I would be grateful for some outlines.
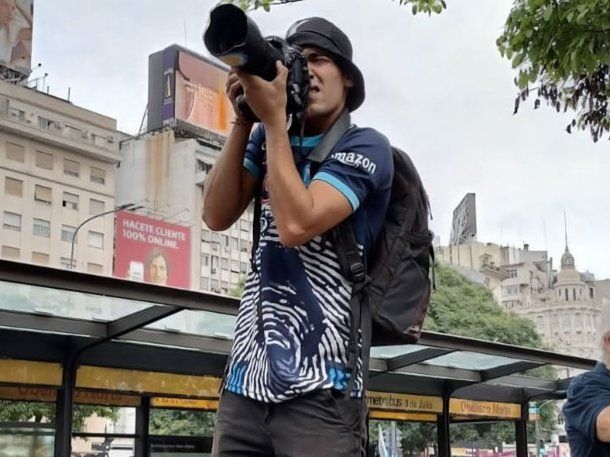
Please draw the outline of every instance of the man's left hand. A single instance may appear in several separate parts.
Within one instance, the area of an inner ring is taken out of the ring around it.
[[[244,90],[245,99],[248,105],[256,116],[265,124],[281,123],[286,124],[286,110],[287,100],[286,85],[288,70],[280,61],[276,61],[277,75],[273,81],[267,81],[257,76],[236,69],[235,71]]]

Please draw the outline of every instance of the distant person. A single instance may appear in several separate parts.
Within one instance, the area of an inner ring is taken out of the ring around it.
[[[169,262],[165,253],[158,249],[153,249],[149,255],[145,265],[145,269],[147,277],[147,282],[159,285],[167,285],[169,270]]]
[[[598,326],[598,334],[600,338],[602,350],[601,360],[592,371],[584,373],[578,376],[570,383],[567,400],[563,409],[566,420],[566,428],[572,457],[610,457],[610,307],[606,306],[601,314]]]

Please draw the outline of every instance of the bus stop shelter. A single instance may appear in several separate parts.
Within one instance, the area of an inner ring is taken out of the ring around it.
[[[150,455],[148,420],[151,406],[216,409],[220,380],[230,347],[238,300],[233,298],[15,262],[0,260],[0,398],[29,398],[24,386],[44,392],[55,402],[54,456],[69,457],[72,434],[72,414],[75,401],[93,401],[97,393],[112,392],[117,401],[132,402],[137,406],[134,453],[136,457]],[[593,368],[596,361],[547,351],[424,331],[418,344],[372,348],[368,400],[371,418],[394,420],[425,420],[437,422],[439,457],[450,457],[450,425],[452,421],[475,420],[508,420],[514,422],[517,456],[526,457],[528,409],[529,402],[564,398],[569,381],[579,371]],[[544,366],[560,367],[564,376],[556,380],[529,376],[527,371]]]

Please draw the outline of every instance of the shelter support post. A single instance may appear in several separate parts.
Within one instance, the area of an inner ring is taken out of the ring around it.
[[[54,457],[70,457],[71,453],[72,425],[73,421],[74,399],[74,393],[76,382],[76,366],[77,358],[74,351],[69,351],[62,367],[62,384],[57,393],[56,402],[56,423],[54,447]]]
[[[150,397],[143,395],[140,406],[136,410],[136,421],[135,426],[136,430],[135,451],[134,453],[135,457],[148,457],[150,448],[149,443],[150,406]]]
[[[437,423],[438,451],[438,457],[451,457],[450,427],[449,405],[451,396],[450,392],[443,393],[443,404],[442,413],[438,416]]]
[[[529,402],[527,401],[521,405],[521,415],[520,419],[515,422],[516,428],[516,451],[517,457],[528,457],[528,445],[527,428],[527,424],[529,417]]]

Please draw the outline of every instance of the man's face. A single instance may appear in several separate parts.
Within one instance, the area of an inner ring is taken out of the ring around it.
[[[347,89],[353,85],[348,76],[344,74],[328,54],[321,50],[311,47],[305,47],[303,51],[307,59],[310,79],[309,104],[306,113],[308,119],[317,119],[332,115],[340,111],[345,104]]]
[[[149,266],[148,271],[149,279],[151,283],[162,285],[167,285],[167,267],[165,259],[161,256],[156,256],[152,261]]]

